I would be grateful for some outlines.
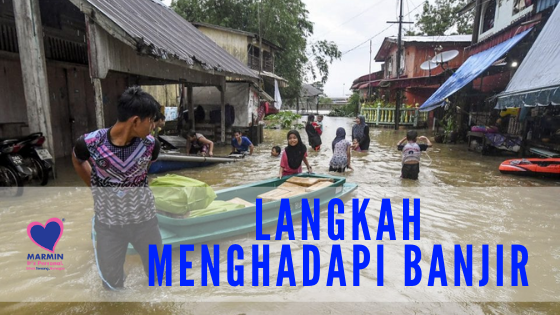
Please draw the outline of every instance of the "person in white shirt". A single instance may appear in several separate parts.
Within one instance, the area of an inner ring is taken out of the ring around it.
[[[432,143],[430,141],[427,137],[423,136],[417,137],[417,131],[411,130],[407,132],[407,136],[399,141],[397,144],[398,150],[402,152],[402,163],[401,178],[417,180],[419,172],[419,166],[421,151],[426,151],[428,147],[432,147]],[[420,144],[416,143],[417,139],[422,140],[426,142],[426,144]]]

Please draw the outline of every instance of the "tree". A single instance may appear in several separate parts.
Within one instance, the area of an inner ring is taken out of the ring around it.
[[[277,73],[289,81],[289,86],[283,90],[284,99],[296,99],[299,95],[302,83],[305,79],[318,80],[323,83],[327,82],[329,66],[335,59],[340,59],[341,53],[335,43],[323,40],[308,44],[308,39],[313,33],[313,24],[309,21],[308,12],[302,0],[195,0],[173,0],[171,6],[175,11],[188,21],[195,22],[203,22],[259,34],[259,14],[261,25],[261,36],[284,49],[275,54],[275,69]]]
[[[432,5],[429,1],[425,1],[423,7],[423,12],[416,15],[417,20],[415,26],[419,31],[411,30],[407,31],[405,35],[425,35],[430,36],[445,35],[445,32],[455,26],[457,27],[457,32],[452,32],[456,34],[472,34],[472,22],[474,18],[472,10],[460,16],[456,13],[467,4],[465,0],[435,0]]]

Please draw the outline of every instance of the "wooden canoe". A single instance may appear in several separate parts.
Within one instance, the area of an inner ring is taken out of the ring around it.
[[[210,157],[196,156],[173,154],[160,154],[155,162],[151,164],[148,173],[153,174],[173,171],[182,169],[208,166],[217,163],[233,162],[237,161],[240,157],[235,156],[229,157]]]

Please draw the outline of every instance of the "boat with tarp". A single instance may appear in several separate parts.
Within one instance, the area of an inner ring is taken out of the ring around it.
[[[324,174],[300,174],[288,177],[269,179],[226,189],[215,192],[215,198],[203,208],[199,209],[195,206],[183,213],[179,213],[172,208],[170,212],[160,209],[166,207],[162,200],[164,195],[176,197],[177,193],[167,189],[160,191],[151,185],[156,201],[157,213],[163,244],[169,244],[176,248],[181,244],[189,244],[212,243],[225,238],[241,235],[255,231],[256,227],[256,211],[257,199],[262,199],[262,224],[263,228],[276,226],[280,209],[281,199],[288,199],[292,217],[300,216],[302,209],[302,199],[307,199],[312,210],[314,205],[314,199],[318,198],[321,207],[327,205],[330,200],[343,197],[357,188],[358,184],[346,182],[346,178]],[[198,192],[205,191],[209,187],[199,186]],[[128,254],[135,253],[133,247],[129,245]],[[193,197],[196,201],[200,207],[200,197]]]

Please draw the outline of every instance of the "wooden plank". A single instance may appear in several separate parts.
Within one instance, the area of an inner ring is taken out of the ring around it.
[[[195,131],[195,118],[193,100],[193,86],[188,84],[187,89],[187,107],[189,115],[189,117],[191,121],[191,126],[190,131]]]
[[[275,189],[259,195],[258,194],[257,198],[262,198],[262,199],[278,195],[281,195],[289,192],[289,190],[282,188],[277,188]]]
[[[315,191],[331,186],[333,183],[329,181],[321,181],[305,189],[306,192],[310,192]]]
[[[292,177],[287,180],[287,182],[288,182],[300,185],[300,186],[304,186],[308,187],[313,185],[317,183],[318,182],[324,181],[328,181],[332,182],[334,180],[327,178],[314,178],[308,177],[310,178],[300,177]]]
[[[273,190],[262,194],[257,196],[258,199],[262,199],[262,202],[265,203],[282,199],[283,198],[288,198],[294,195],[295,194],[299,194],[299,192],[296,192],[292,191],[282,188],[277,188]]]
[[[99,78],[92,78],[94,89],[95,103],[95,107],[97,127],[99,129],[101,129],[105,128],[104,116],[104,112],[103,95],[101,81]]]
[[[305,189],[306,187],[299,185],[295,183],[292,183],[287,181],[285,182],[279,186],[277,187],[283,188],[288,190],[293,189]]]
[[[220,89],[221,101],[221,125],[220,123],[221,128],[220,141],[221,143],[225,143],[225,115],[225,99],[226,87],[225,76],[223,79],[223,83],[219,89]]]

